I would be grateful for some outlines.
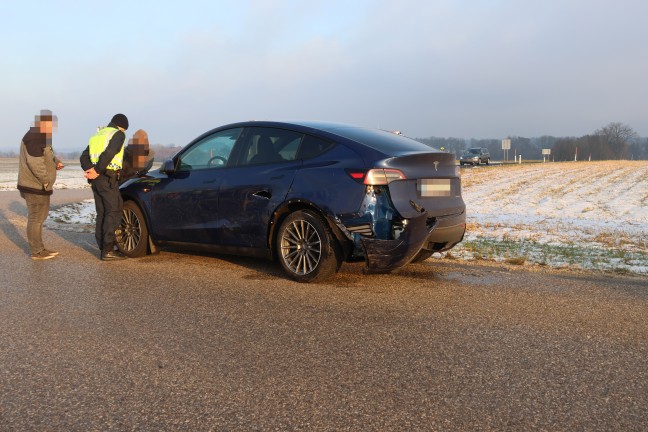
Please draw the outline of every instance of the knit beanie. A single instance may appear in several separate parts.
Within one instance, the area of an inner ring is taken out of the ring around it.
[[[128,119],[125,115],[120,113],[113,116],[111,123],[126,130],[128,129],[129,125]]]

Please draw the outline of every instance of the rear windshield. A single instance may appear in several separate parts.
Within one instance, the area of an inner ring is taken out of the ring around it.
[[[343,127],[341,128],[332,128],[327,130],[333,133],[365,145],[381,152],[388,154],[407,152],[428,152],[437,150],[427,145],[406,137],[390,132],[380,130],[349,127]]]

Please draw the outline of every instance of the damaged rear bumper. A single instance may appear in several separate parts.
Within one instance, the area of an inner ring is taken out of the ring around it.
[[[408,219],[403,231],[397,239],[389,240],[370,238],[362,238],[361,242],[366,262],[365,272],[374,273],[385,273],[408,264],[422,249],[438,252],[448,250],[463,240],[466,228],[466,217],[465,212],[455,215],[436,218],[428,218],[427,212],[423,212],[419,216]]]
[[[436,222],[431,226],[428,225],[427,213],[423,212],[419,216],[407,220],[407,224],[398,239],[390,240],[367,238],[362,238],[361,243],[364,251],[366,264],[365,271],[372,273],[381,273],[390,271],[408,264],[428,242],[428,238],[436,226]]]

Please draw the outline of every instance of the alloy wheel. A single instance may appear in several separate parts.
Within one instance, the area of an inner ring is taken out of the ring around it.
[[[119,228],[120,232],[118,235],[119,242],[125,252],[129,252],[135,250],[140,243],[142,234],[142,229],[141,222],[138,216],[135,212],[128,208],[124,208],[122,212],[122,221]]]
[[[294,273],[298,275],[305,275],[310,273],[316,269],[320,261],[322,254],[322,242],[319,234],[314,226],[306,220],[300,219],[290,223],[283,232],[281,240],[281,252],[282,258],[286,266]]]

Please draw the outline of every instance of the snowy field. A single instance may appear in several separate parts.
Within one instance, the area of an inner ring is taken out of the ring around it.
[[[55,184],[55,189],[75,189],[89,187],[88,183],[84,177],[79,162],[64,161],[65,167],[57,172],[57,180]],[[18,170],[18,160],[13,158],[0,158],[0,191],[5,190],[16,190]]]
[[[464,259],[486,259],[522,265],[526,264],[648,274],[648,161],[607,161],[603,162],[577,162],[529,164],[470,168],[463,170],[462,183],[467,209],[468,224],[466,237],[460,246],[450,251],[449,256]]]
[[[485,260],[508,263],[515,265],[609,271],[638,274],[648,274],[648,162],[613,161],[601,162],[544,163],[467,168],[462,170],[463,197],[467,205],[468,229],[464,241],[448,253],[435,255],[436,259]],[[51,229],[91,231],[94,219],[94,206],[91,200],[70,205],[51,211],[46,225]],[[62,170],[56,184],[56,188],[79,188],[88,187],[77,163]],[[15,190],[17,171],[15,160],[0,160],[0,190]]]

